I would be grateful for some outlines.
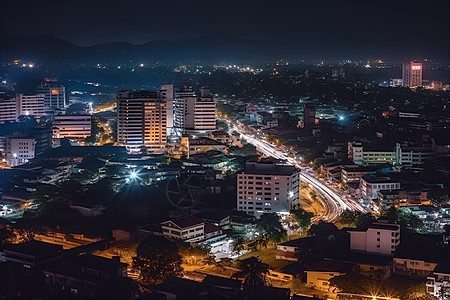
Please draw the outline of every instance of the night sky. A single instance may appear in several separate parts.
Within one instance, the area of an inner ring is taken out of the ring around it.
[[[177,0],[155,1],[137,1],[133,0],[121,1],[75,1],[51,0],[33,1],[16,0],[2,2],[1,33],[18,37],[46,34],[83,46],[118,41],[124,41],[139,44],[154,40],[179,40],[204,37],[249,39],[267,41],[277,41],[295,44],[307,44],[323,47],[351,47],[362,44],[377,48],[392,48],[412,47],[420,51],[438,51],[445,54],[449,49],[450,32],[449,27],[450,1],[361,1],[318,0],[306,1],[210,1],[181,1]]]

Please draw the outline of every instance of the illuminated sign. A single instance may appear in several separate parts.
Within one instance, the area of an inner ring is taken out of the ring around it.
[[[54,95],[55,95],[59,94],[59,90],[53,90],[50,92]]]
[[[413,66],[411,67],[413,71],[414,70],[420,70],[421,68],[421,66],[419,65],[417,66]]]

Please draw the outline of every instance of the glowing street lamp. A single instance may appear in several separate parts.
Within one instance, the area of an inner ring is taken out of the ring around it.
[[[138,174],[137,174],[136,170],[132,170],[129,175],[129,179],[132,180],[134,180],[138,178]]]

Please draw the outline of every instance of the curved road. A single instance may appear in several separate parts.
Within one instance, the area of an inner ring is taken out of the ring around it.
[[[366,212],[367,210],[363,208],[360,204],[351,199],[348,199],[344,196],[342,196],[337,192],[315,177],[302,171],[300,177],[301,180],[308,183],[316,192],[324,205],[325,211],[320,215],[315,218],[316,221],[320,220],[331,221],[335,220],[345,209],[356,210]],[[277,159],[284,160],[292,164],[301,169],[301,163],[293,158],[289,157],[284,153],[271,144],[266,141],[245,133],[237,126],[227,120],[223,120],[229,124],[231,130],[239,133],[241,137],[249,143],[254,145],[259,152]]]

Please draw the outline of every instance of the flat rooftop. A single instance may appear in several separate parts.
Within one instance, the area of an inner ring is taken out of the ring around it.
[[[278,175],[289,176],[298,171],[295,167],[296,166],[288,165],[284,165],[272,163],[263,163],[251,162],[246,164],[246,169],[242,172],[246,174],[263,175]]]

